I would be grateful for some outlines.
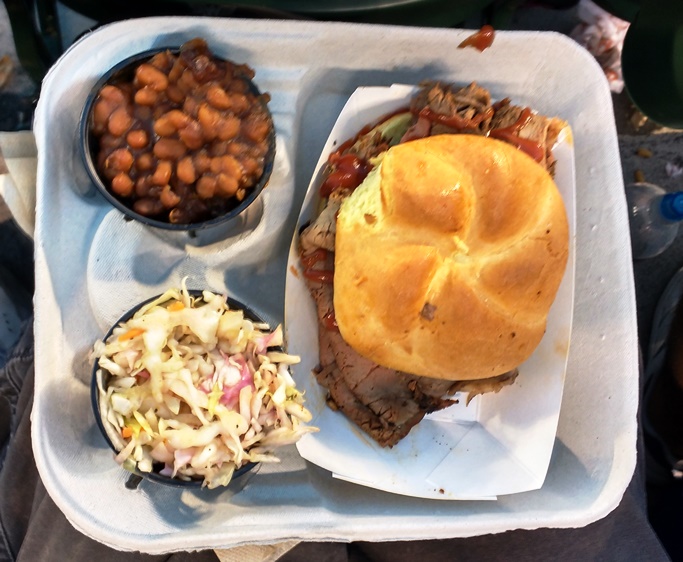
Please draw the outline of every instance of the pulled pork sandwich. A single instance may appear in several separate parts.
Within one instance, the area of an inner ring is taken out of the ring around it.
[[[320,189],[324,207],[316,219],[300,235],[301,259],[308,287],[316,303],[319,320],[320,364],[315,377],[328,391],[328,405],[337,408],[382,446],[394,446],[428,413],[453,405],[455,392],[467,393],[469,398],[514,383],[519,365],[531,355],[545,333],[546,319],[564,273],[568,255],[568,224],[563,201],[551,176],[554,164],[551,149],[564,122],[536,115],[527,108],[517,108],[507,101],[492,105],[488,92],[475,84],[458,90],[448,85],[428,83],[414,96],[409,110],[395,114],[341,146],[328,160],[328,170]]]

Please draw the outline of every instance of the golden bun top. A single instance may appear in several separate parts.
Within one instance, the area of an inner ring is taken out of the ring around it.
[[[563,200],[549,173],[529,156],[503,141],[475,135],[441,135],[403,143],[391,148],[363,184],[341,204],[336,227],[334,291],[335,316],[343,338],[362,355],[383,366],[422,376],[453,380],[471,380],[496,376],[516,367],[530,356],[544,335],[546,319],[564,273],[568,257],[569,231]]]

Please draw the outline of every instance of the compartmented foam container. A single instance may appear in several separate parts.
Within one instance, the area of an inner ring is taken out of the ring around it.
[[[83,38],[58,61],[44,81],[34,126],[38,150],[35,313],[36,367],[32,431],[36,462],[47,491],[74,526],[90,537],[119,549],[154,553],[275,542],[287,539],[350,541],[377,541],[460,537],[540,527],[581,527],[605,516],[618,505],[635,468],[638,390],[638,356],[635,302],[622,176],[610,91],[595,59],[563,35],[537,32],[500,32],[489,50],[456,49],[468,31],[303,22],[186,18],[155,18],[110,24]],[[476,79],[498,99],[507,96],[544,114],[561,116],[572,124],[576,172],[576,282],[571,342],[557,433],[545,481],[540,489],[502,496],[495,501],[437,501],[388,493],[333,478],[332,473],[303,460],[294,446],[283,451],[281,463],[262,467],[237,490],[186,491],[144,483],[135,492],[125,489],[126,473],[115,464],[95,424],[89,404],[90,347],[126,309],[189,276],[188,286],[227,291],[273,323],[283,322],[288,251],[304,196],[324,144],[343,106],[358,87],[416,84],[425,79],[441,79],[465,84]],[[252,65],[259,88],[270,95],[277,136],[276,160],[270,183],[243,223],[219,243],[184,247],[126,220],[96,193],[85,173],[77,149],[78,118],[89,90],[103,72],[128,55],[163,45],[178,45],[195,36],[205,37],[216,54]]]

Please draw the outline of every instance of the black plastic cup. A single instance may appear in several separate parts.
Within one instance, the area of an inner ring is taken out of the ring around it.
[[[116,455],[120,452],[109,436],[105,423],[102,418],[99,387],[98,383],[102,382],[102,387],[106,389],[111,375],[99,367],[99,360],[96,360],[93,365],[91,381],[91,403],[96,423],[107,444]],[[201,488],[203,479],[191,479],[187,480],[163,475],[159,472],[163,467],[160,462],[158,466],[153,466],[152,472],[143,472],[136,469],[125,469],[132,473],[125,486],[134,490],[143,479],[170,486],[185,488]],[[245,318],[257,323],[264,323],[263,319],[250,308],[242,303],[228,296],[227,302],[230,309],[243,311]],[[138,310],[162,295],[157,295],[142,302],[128,311],[112,326],[102,340],[106,342],[113,332],[114,328],[132,318]],[[236,469],[230,482],[227,487],[228,489],[236,479],[248,473],[256,467],[258,463],[249,463]],[[202,290],[188,290],[189,294],[196,298],[202,296]]]
[[[153,49],[130,56],[115,65],[100,78],[90,91],[82,111],[79,124],[79,146],[83,162],[88,175],[99,193],[128,219],[162,231],[166,239],[174,234],[181,235],[181,241],[197,244],[192,240],[199,239],[199,245],[216,242],[222,238],[233,234],[232,223],[254,203],[266,186],[272,174],[275,157],[275,131],[272,115],[266,104],[262,102],[265,110],[271,121],[271,131],[267,141],[269,147],[265,157],[263,173],[256,184],[250,187],[245,198],[241,201],[235,200],[235,205],[224,214],[201,222],[185,224],[172,223],[141,215],[128,206],[125,200],[117,196],[108,189],[95,164],[98,150],[98,140],[91,130],[92,114],[97,96],[103,86],[131,80],[137,67],[160,52],[169,51],[174,54],[179,54],[179,48],[175,47]],[[240,77],[247,85],[251,93],[260,99],[261,93],[255,83],[247,77]],[[224,60],[219,57],[214,55],[215,59]]]

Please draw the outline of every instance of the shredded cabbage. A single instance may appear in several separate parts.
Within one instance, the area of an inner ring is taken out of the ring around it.
[[[250,462],[278,462],[273,449],[294,443],[304,435],[318,429],[307,424],[312,416],[304,406],[304,395],[297,390],[288,368],[300,361],[299,357],[268,348],[281,346],[284,341],[281,326],[271,331],[268,326],[246,319],[242,311],[229,309],[226,297],[205,290],[200,298],[192,298],[183,282],[181,288],[170,289],[157,299],[143,307],[127,322],[117,325],[105,342],[96,342],[92,354],[99,359],[99,380],[106,371],[110,376],[108,384],[99,388],[102,417],[118,437],[116,461],[125,466],[134,465],[139,471],[149,472],[158,466],[161,474],[185,480],[203,478],[202,485],[211,488],[227,485],[236,469]]]

